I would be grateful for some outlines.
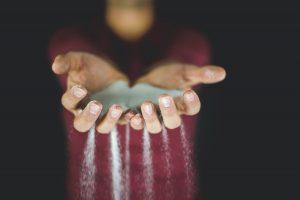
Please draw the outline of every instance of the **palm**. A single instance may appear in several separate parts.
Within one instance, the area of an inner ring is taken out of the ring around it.
[[[171,64],[162,65],[158,67],[157,67],[152,70],[146,75],[138,80],[138,82],[146,82],[153,85],[163,88],[170,89],[179,89],[186,88],[191,84],[191,80],[186,76],[187,66],[177,63]]]
[[[94,55],[86,53],[72,52],[68,56],[72,57],[70,64],[70,69],[68,73],[68,77],[67,81],[68,89],[75,85],[81,85],[85,87],[89,92],[94,93],[101,90],[117,80],[127,80],[126,76],[116,69],[112,64],[105,60]]]
[[[225,78],[225,72],[223,68],[215,66],[206,66],[200,67],[193,65],[189,64],[175,63],[169,63],[167,64],[159,65],[152,70],[147,74],[136,81],[138,82],[147,83],[159,87],[167,89],[188,89],[197,84],[202,83],[215,83],[220,81]]]

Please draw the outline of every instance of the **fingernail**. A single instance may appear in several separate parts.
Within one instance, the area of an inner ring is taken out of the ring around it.
[[[215,76],[215,72],[213,70],[207,69],[206,68],[205,72],[204,72],[206,77],[210,79],[214,78]]]
[[[100,106],[95,103],[91,103],[89,107],[89,110],[91,114],[98,114],[100,112],[101,108],[101,106]]]
[[[86,91],[79,86],[74,86],[72,91],[73,95],[77,97],[78,98],[79,98],[83,97],[86,93]]]
[[[135,120],[133,120],[133,123],[136,125],[140,125],[142,121],[141,118],[135,118]]]
[[[116,106],[112,109],[111,113],[111,117],[114,118],[119,118],[122,112],[118,106]]]
[[[153,109],[152,105],[148,104],[146,104],[143,109],[146,114],[149,115],[153,114]]]
[[[163,107],[167,108],[171,106],[171,98],[169,97],[163,97],[161,100],[161,102],[163,106]]]
[[[195,97],[193,93],[191,92],[189,92],[184,95],[185,100],[191,102],[195,100]]]

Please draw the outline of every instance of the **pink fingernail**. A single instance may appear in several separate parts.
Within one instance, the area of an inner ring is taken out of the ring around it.
[[[90,113],[94,114],[98,114],[99,111],[100,113],[101,107],[102,106],[100,106],[95,103],[91,103],[89,106],[89,109]]]
[[[112,109],[111,113],[111,117],[114,118],[119,118],[122,112],[118,106],[116,106]]]
[[[135,118],[137,119],[133,120],[133,123],[136,125],[140,125],[142,122],[141,118]]]
[[[79,87],[81,86],[74,86],[72,91],[73,95],[79,98],[83,97],[86,93],[87,92],[83,89]]]
[[[184,95],[184,97],[186,100],[187,101],[191,102],[195,100],[195,97],[193,93],[191,92],[187,93]]]
[[[153,114],[153,109],[152,105],[148,104],[146,104],[143,109],[146,114],[149,115]]]
[[[215,72],[213,70],[207,69],[206,68],[205,72],[204,72],[206,77],[210,79],[214,78],[215,76]]]
[[[171,106],[171,98],[169,97],[163,97],[161,100],[162,105],[167,108]]]

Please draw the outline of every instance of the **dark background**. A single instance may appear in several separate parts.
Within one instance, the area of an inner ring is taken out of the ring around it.
[[[197,162],[199,166],[202,200],[219,199],[300,199],[299,124],[300,120],[299,75],[297,71],[299,64],[300,40],[299,13],[296,4],[290,1],[276,2],[272,1],[202,0],[197,1],[169,0],[158,2],[158,16],[175,23],[190,26],[205,33],[211,42],[213,49],[213,63],[226,67],[228,77],[222,84],[205,86],[200,93],[203,104],[197,137]],[[63,129],[60,113],[60,96],[62,92],[51,71],[47,55],[47,43],[54,31],[66,25],[86,20],[91,16],[103,14],[103,2],[94,0],[77,1],[63,0],[2,2],[0,8],[0,97],[1,101],[0,142],[0,199],[64,199],[65,191],[64,185],[66,156]]]

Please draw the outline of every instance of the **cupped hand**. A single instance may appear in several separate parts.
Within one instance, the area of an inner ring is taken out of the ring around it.
[[[201,104],[198,95],[191,88],[196,85],[201,84],[210,84],[220,82],[225,78],[226,74],[225,70],[221,67],[215,66],[207,66],[199,67],[194,65],[178,63],[171,63],[162,65],[156,67],[147,74],[137,80],[137,83],[147,83],[161,88],[170,89],[179,89],[184,90],[183,96],[174,98],[170,95],[166,94],[161,94],[158,100],[158,106],[149,101],[145,101],[141,106],[141,114],[131,115],[130,122],[131,127],[137,130],[143,129],[145,125],[150,133],[159,133],[162,129],[159,114],[160,112],[164,124],[167,128],[172,129],[179,127],[181,124],[181,119],[180,115],[196,115],[200,110]]]
[[[109,133],[119,120],[122,114],[122,107],[118,105],[111,106],[103,118],[99,120],[99,116],[102,109],[102,104],[98,101],[89,101],[89,96],[96,92],[98,92],[105,88],[114,82],[120,80],[128,81],[127,77],[113,66],[113,64],[106,60],[95,55],[83,52],[70,52],[56,57],[52,66],[53,72],[59,75],[66,74],[67,76],[67,90],[63,95],[61,100],[64,107],[74,114],[74,128],[80,132],[87,132],[93,125],[96,121],[96,128],[99,133]]]

